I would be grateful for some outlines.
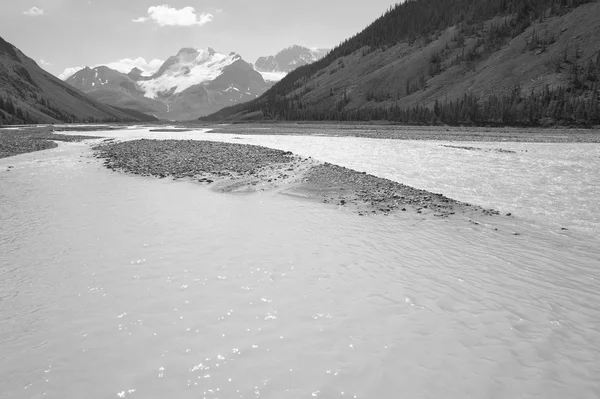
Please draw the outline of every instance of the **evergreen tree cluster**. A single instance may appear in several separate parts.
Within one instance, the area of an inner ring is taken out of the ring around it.
[[[28,111],[24,111],[21,107],[15,105],[15,104],[9,97],[5,97],[1,96],[0,99],[0,110],[4,111],[4,113],[8,115],[8,119],[0,118],[0,122],[4,124],[13,124],[32,123],[36,123],[30,116]],[[0,117],[2,116],[0,113]]]
[[[116,109],[127,114],[133,113],[129,117],[122,120],[115,118],[94,118],[96,117],[78,118],[72,114],[65,112],[55,105],[49,100],[41,95],[37,95],[37,110],[57,120],[67,123],[101,123],[134,122],[143,119],[144,114],[135,111],[124,109]],[[0,125],[25,124],[33,124],[42,122],[33,116],[26,109],[25,111],[10,97],[4,96],[0,96],[0,111]],[[151,120],[148,116],[147,120]]]
[[[436,101],[433,108],[418,105],[411,107],[401,107],[397,102],[388,106],[361,108],[349,111],[343,110],[343,104],[350,100],[343,98],[335,108],[328,110],[308,109],[302,106],[301,101],[284,99],[275,103],[261,103],[260,109],[266,117],[279,120],[302,121],[388,121],[404,124],[434,125],[438,124],[457,125],[545,126],[550,125],[587,126],[600,124],[600,94],[597,89],[593,95],[583,98],[572,90],[561,87],[554,89],[547,86],[538,93],[532,92],[527,95],[520,95],[521,88],[516,86],[511,93],[503,95],[493,95],[483,98],[471,93],[467,94],[457,100]]]

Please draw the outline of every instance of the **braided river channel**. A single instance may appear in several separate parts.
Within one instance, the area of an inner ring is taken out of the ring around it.
[[[87,143],[60,143],[59,148],[0,159],[0,398],[588,398],[600,398],[600,144],[473,143],[385,140],[346,137],[248,136],[197,132],[159,133],[137,128],[118,131],[76,133],[119,138],[182,138],[250,143],[288,150],[501,211],[501,215],[475,223],[459,219],[422,219],[406,213],[364,216],[337,207],[274,193],[222,194],[194,182],[125,175],[105,169]],[[458,148],[472,145],[477,151]]]

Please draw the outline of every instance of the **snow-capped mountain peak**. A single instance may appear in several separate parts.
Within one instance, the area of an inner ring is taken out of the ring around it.
[[[140,82],[140,86],[145,92],[147,98],[156,98],[160,96],[180,93],[189,88],[196,85],[211,81],[221,75],[226,67],[241,59],[239,55],[235,53],[225,54],[219,53],[210,47],[206,49],[183,48],[179,51],[176,56],[170,57],[150,80]]]
[[[282,50],[273,56],[263,57],[258,58],[255,64],[255,69],[261,73],[266,80],[280,80],[289,72],[299,67],[316,61],[325,56],[329,50],[327,49],[311,49],[297,45],[293,45]]]
[[[200,49],[185,47],[167,59],[155,73],[145,75],[140,68],[132,68],[127,74],[105,67],[85,68],[67,79],[68,83],[95,98],[110,105],[130,109],[168,119],[192,119],[218,110],[226,106],[256,98],[267,90],[270,84],[265,82],[261,75],[237,53],[222,54],[211,48]]]
[[[67,79],[67,83],[77,86],[82,89],[86,89],[99,88],[105,85],[110,81],[118,80],[120,84],[123,80],[120,73],[104,66],[101,66],[93,68],[86,67],[74,75]]]

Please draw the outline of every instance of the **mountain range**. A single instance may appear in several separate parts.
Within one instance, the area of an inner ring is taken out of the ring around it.
[[[222,54],[210,49],[185,48],[169,59],[154,73],[146,74],[135,68],[126,74],[104,67],[86,68],[67,79],[70,87],[53,77],[12,45],[0,39],[0,123],[69,121],[140,120],[149,115],[163,119],[191,119],[199,116],[205,121],[274,120],[338,120],[365,121],[382,120],[408,124],[497,125],[600,125],[600,0],[414,0],[396,4],[363,30],[329,51],[320,51],[292,46],[273,56],[259,58],[254,66],[235,53]]]
[[[280,51],[276,55],[272,56],[259,57],[254,65],[255,69],[261,73],[266,80],[275,81],[279,81],[288,73],[297,68],[314,62],[324,57],[330,49],[310,49],[302,46],[294,45]]]
[[[0,124],[37,123],[78,122],[118,122],[129,121],[136,122],[157,120],[152,117],[133,110],[113,107],[93,99],[68,85],[44,70],[17,48],[0,37]]]
[[[175,55],[166,60],[156,72],[145,75],[136,67],[126,74],[104,66],[92,68],[87,67],[77,72],[65,80],[69,84],[101,102],[115,106],[129,108],[155,116],[160,119],[179,120],[193,119],[214,112],[227,106],[252,100],[261,95],[275,82],[280,80],[289,72],[297,67],[313,62],[323,56],[327,50],[313,50],[295,45],[283,50],[274,56],[260,57],[255,67],[244,61],[237,53],[221,54],[211,48],[203,49],[183,48]]]
[[[254,120],[383,120],[409,124],[544,125],[583,125],[600,123],[600,2],[592,0],[525,0],[513,1],[479,0],[415,0],[397,4],[361,32],[343,42],[320,60],[293,70],[260,97],[247,103],[228,107],[202,120],[211,121]]]
[[[235,53],[225,54],[219,53],[211,48],[203,49],[183,48],[175,55],[167,59],[159,69],[150,76],[146,76],[136,67],[127,74],[122,73],[104,66],[83,69],[66,79],[66,83],[80,90],[97,100],[114,106],[125,107],[156,116],[161,119],[176,120],[193,119],[216,111],[226,106],[256,98],[267,90],[270,86],[252,66]]]

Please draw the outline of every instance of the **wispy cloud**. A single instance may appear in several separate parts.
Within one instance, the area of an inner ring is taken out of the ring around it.
[[[132,69],[137,67],[144,72],[149,73],[154,72],[160,68],[164,61],[159,59],[155,59],[148,61],[141,57],[137,57],[139,58],[133,59],[127,58],[114,62],[109,63],[104,65],[110,68],[118,71],[124,73],[129,73]]]
[[[103,65],[123,73],[129,73],[134,68],[138,68],[147,74],[153,73],[160,68],[164,61],[159,59],[155,59],[148,61],[141,57],[134,59],[126,58],[114,62],[99,64],[93,67]],[[66,69],[58,76],[61,80],[65,80],[85,67],[71,67]]]
[[[62,73],[58,75],[58,78],[62,80],[65,80],[84,68],[85,67],[68,67],[70,68],[66,68]]]
[[[185,7],[181,9],[172,8],[168,5],[161,5],[157,6],[153,6],[148,9],[148,17],[142,17],[131,20],[137,23],[142,23],[148,21],[152,21],[160,27],[171,26],[202,26],[213,20],[213,15],[207,13],[197,14],[195,9],[192,7]]]
[[[44,10],[36,7],[35,6],[24,12],[22,13],[28,16],[40,16],[44,15]]]
[[[48,67],[54,65],[48,62],[43,59],[40,59],[40,64],[44,67]]]

